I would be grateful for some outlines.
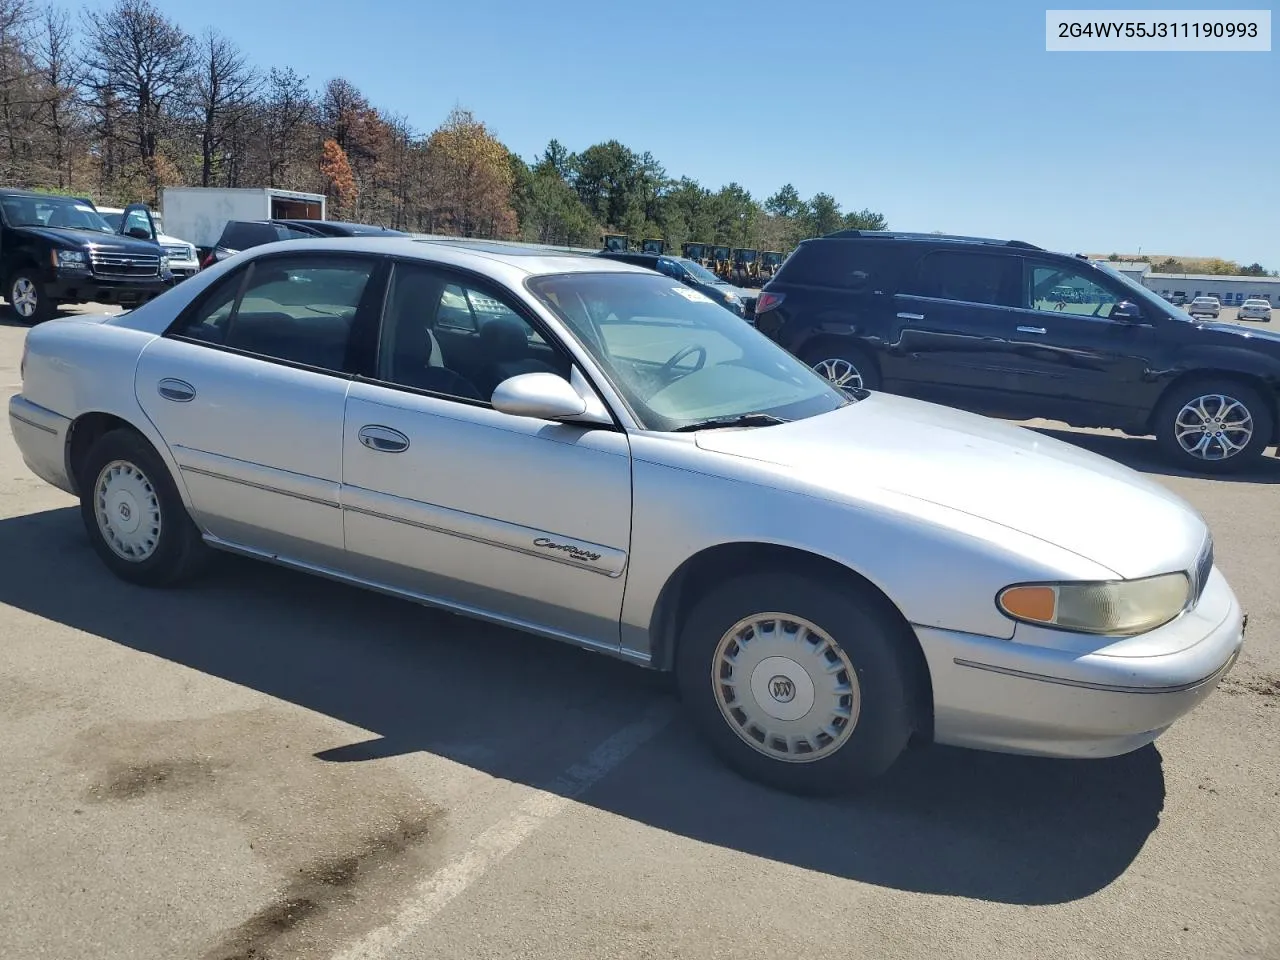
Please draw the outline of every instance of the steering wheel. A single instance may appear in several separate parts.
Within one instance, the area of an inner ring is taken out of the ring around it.
[[[696,372],[704,367],[707,357],[707,351],[701,344],[693,344],[682,349],[664,363],[659,372],[664,376],[668,376],[673,372],[680,361],[694,354],[698,354],[698,359],[696,363],[687,373]]]

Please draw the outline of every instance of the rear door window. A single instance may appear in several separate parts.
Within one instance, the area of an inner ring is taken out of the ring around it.
[[[1018,306],[1022,261],[1017,257],[959,251],[935,251],[924,255],[901,292],[922,296],[960,302],[1002,306]]]

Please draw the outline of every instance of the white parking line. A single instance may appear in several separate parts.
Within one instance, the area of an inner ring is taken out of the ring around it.
[[[421,881],[395,917],[360,940],[334,955],[333,960],[385,960],[395,955],[396,947],[416,930],[433,920],[452,900],[484,876],[486,872],[514,850],[541,826],[567,808],[571,802],[613,770],[638,748],[662,730],[672,718],[674,710],[670,702],[662,701],[646,712],[635,722],[623,728],[596,747],[584,761],[571,767],[558,777],[548,790],[536,790],[508,816],[476,836],[466,851]]]

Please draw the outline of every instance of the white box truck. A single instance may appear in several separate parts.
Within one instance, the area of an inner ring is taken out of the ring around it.
[[[227,222],[232,220],[253,221],[269,219],[326,219],[326,203],[324,195],[269,188],[164,187],[162,195],[162,212],[165,232],[192,242],[200,251],[201,256],[216,245]]]

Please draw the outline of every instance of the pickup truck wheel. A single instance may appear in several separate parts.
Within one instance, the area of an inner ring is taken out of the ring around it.
[[[879,390],[880,382],[879,374],[874,362],[866,352],[853,345],[822,343],[805,350],[803,361],[835,386],[845,389],[858,389]]]
[[[905,748],[912,731],[910,668],[904,654],[902,630],[872,599],[842,583],[828,583],[791,574],[775,572],[740,576],[712,589],[695,605],[680,634],[676,668],[682,699],[691,717],[717,754],[741,775],[791,793],[830,794],[847,791],[885,772]]]
[[[1185,468],[1204,473],[1226,473],[1247,467],[1262,455],[1272,438],[1274,429],[1274,411],[1254,388],[1245,383],[1225,378],[1210,378],[1176,387],[1162,401],[1157,413],[1156,434],[1165,454]]]
[[[49,319],[53,314],[55,306],[46,295],[43,284],[39,281],[34,270],[20,269],[11,275],[5,287],[5,295],[11,311],[17,319],[25,323],[36,324]]]
[[[108,568],[121,579],[140,585],[157,587],[175,584],[194,575],[210,551],[187,513],[166,466],[144,437],[129,429],[115,429],[101,436],[90,448],[79,471],[82,519],[94,548]]]

